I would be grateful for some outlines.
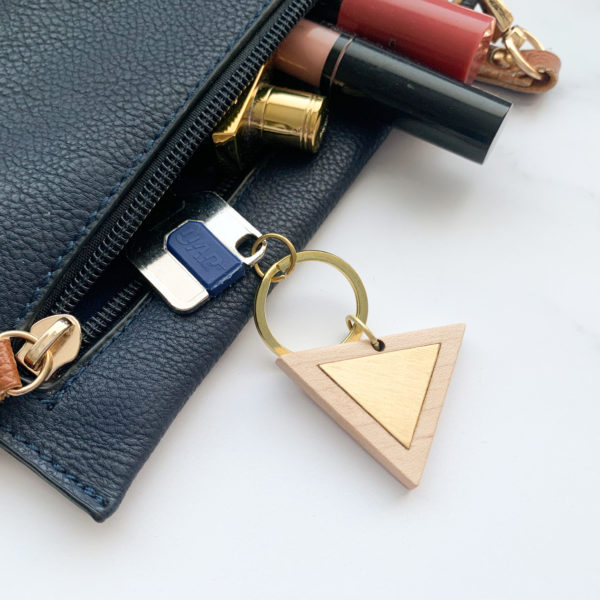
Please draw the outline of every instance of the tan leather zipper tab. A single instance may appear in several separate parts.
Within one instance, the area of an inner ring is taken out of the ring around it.
[[[33,391],[48,380],[59,368],[74,360],[79,352],[81,341],[81,328],[77,319],[70,315],[54,315],[34,323],[30,331],[12,330],[0,333],[0,402],[7,396],[21,396]],[[35,375],[35,379],[26,385],[22,384],[16,360]],[[15,356],[11,344],[12,339],[24,340],[24,344]]]
[[[497,85],[514,91],[526,93],[543,93],[553,88],[558,82],[561,62],[558,56],[546,50],[523,50],[522,55],[533,68],[542,75],[541,79],[533,79],[511,60],[502,61],[497,53],[495,56],[488,55],[488,59],[484,62],[477,76],[477,81],[493,85]]]
[[[21,383],[14,354],[9,339],[2,339],[0,342],[0,403],[7,395],[10,390],[21,388]]]

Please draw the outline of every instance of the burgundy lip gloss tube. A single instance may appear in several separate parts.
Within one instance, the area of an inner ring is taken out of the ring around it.
[[[321,89],[322,93],[331,95],[333,101],[342,101],[354,105],[357,109],[370,112],[420,138],[479,163],[483,162],[511,106],[509,102],[446,77],[371,44],[307,20],[302,20],[281,44],[274,57],[274,63],[277,68],[305,82]]]
[[[309,15],[311,19],[329,21],[344,31],[380,44],[393,51],[451,77],[467,83],[473,82],[486,57],[495,29],[495,19],[489,15],[471,10],[445,0],[321,0]]]

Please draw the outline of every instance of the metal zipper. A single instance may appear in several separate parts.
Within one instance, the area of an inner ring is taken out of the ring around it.
[[[208,137],[218,122],[291,29],[314,4],[316,0],[287,0],[277,7],[252,34],[253,38],[261,38],[258,43],[246,43],[238,55],[217,75],[202,99],[187,115],[144,173],[119,204],[91,236],[85,246],[65,269],[61,277],[35,311],[35,319],[52,314],[73,312],[100,276],[122,251],[150,212],[171,185],[197,149]],[[108,310],[98,318],[105,324],[112,311]],[[90,331],[83,324],[87,335],[93,334],[93,327]]]
[[[141,279],[136,278],[123,288],[108,301],[104,304],[100,310],[82,324],[82,335],[81,344],[83,348],[88,348],[97,339],[102,336],[111,328],[112,324],[123,318],[131,306],[139,301],[145,290],[145,284]]]

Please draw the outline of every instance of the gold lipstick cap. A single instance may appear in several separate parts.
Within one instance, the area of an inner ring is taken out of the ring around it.
[[[261,138],[265,143],[290,146],[308,152],[314,153],[318,151],[324,134],[327,118],[325,97],[316,94],[277,87],[262,83],[257,88],[254,100],[247,117],[247,126]]]
[[[212,138],[220,157],[233,162],[239,167],[243,167],[246,162],[245,158],[253,144],[264,143],[271,145],[280,145],[314,153],[319,149],[327,123],[327,103],[325,97],[312,93],[273,86],[261,81],[264,71],[263,67],[252,84],[225,116],[213,132]]]

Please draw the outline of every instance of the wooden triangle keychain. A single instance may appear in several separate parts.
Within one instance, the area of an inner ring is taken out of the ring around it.
[[[416,487],[421,479],[465,329],[463,324],[453,325],[377,338],[367,326],[368,302],[364,285],[355,270],[347,263],[335,255],[320,251],[296,252],[291,242],[281,235],[270,233],[257,238],[252,250],[253,254],[269,238],[279,239],[289,247],[290,254],[272,265],[264,274],[258,265],[254,267],[262,280],[255,297],[255,325],[265,343],[278,356],[277,365],[295,382],[329,415],[367,451],[409,489]],[[356,301],[356,314],[345,317],[349,333],[340,345],[294,352],[282,346],[272,334],[266,319],[266,301],[271,284],[286,278],[300,262],[322,261],[334,267],[343,274],[353,288]],[[360,340],[364,334],[369,340]]]

